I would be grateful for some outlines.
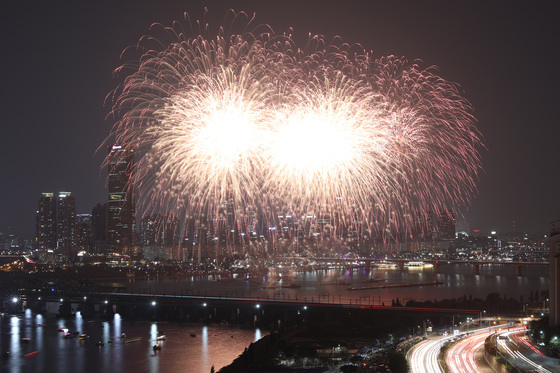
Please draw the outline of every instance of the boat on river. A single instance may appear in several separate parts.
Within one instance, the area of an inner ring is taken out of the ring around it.
[[[378,262],[373,264],[374,269],[375,268],[384,269],[393,269],[397,268],[397,265],[394,263],[387,262],[383,261],[384,262]]]

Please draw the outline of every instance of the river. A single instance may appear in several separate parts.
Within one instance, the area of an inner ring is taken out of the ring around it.
[[[455,298],[465,295],[483,299],[490,293],[496,292],[503,296],[519,299],[522,295],[525,301],[529,299],[531,292],[540,293],[549,288],[548,266],[542,265],[528,264],[522,267],[522,276],[516,276],[514,266],[502,264],[488,264],[480,267],[480,273],[475,275],[471,265],[465,264],[441,263],[437,275],[433,266],[417,267],[405,267],[402,271],[397,268],[375,268],[367,271],[363,268],[351,270],[334,269],[304,272],[287,272],[271,271],[268,276],[257,281],[250,281],[241,277],[231,281],[222,281],[219,276],[209,276],[178,278],[142,279],[112,283],[113,286],[124,286],[131,292],[169,294],[273,298],[328,302],[354,302],[391,305],[392,300],[398,298],[402,302],[412,299],[419,301],[450,298]],[[371,287],[394,284],[425,283],[434,281],[443,282],[439,285],[432,285],[394,288],[384,288],[349,291],[347,287]],[[262,288],[266,284],[295,284],[302,285],[297,288]],[[375,278],[375,283],[366,281]],[[334,281],[343,285],[333,285]]]
[[[23,315],[2,315],[0,319],[1,335],[0,334],[1,372],[20,373],[37,372],[61,373],[80,372],[88,373],[133,372],[138,373],[147,372],[152,373],[177,372],[194,373],[200,372],[209,373],[213,364],[217,372],[222,367],[230,364],[251,343],[261,338],[261,329],[244,329],[228,325],[211,325],[144,322],[133,323],[122,319],[117,313],[112,321],[84,320],[79,314],[69,319],[57,319],[54,314],[40,315],[27,310]],[[65,338],[64,333],[57,331],[63,327],[86,334],[90,337],[81,341],[77,337]],[[153,345],[158,343],[157,336],[165,335],[166,339],[159,342],[161,349],[154,352]],[[29,357],[24,356],[35,351],[39,352]],[[6,351],[11,352],[9,357],[3,356]],[[126,338],[122,338],[122,333],[126,333]],[[105,345],[97,346],[100,341]],[[29,342],[22,339],[29,338]]]

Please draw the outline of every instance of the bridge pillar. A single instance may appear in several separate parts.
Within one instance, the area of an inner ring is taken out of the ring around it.
[[[400,261],[396,263],[399,269],[399,271],[402,271],[400,272],[404,271],[404,262],[402,261]]]
[[[471,264],[473,265],[473,274],[475,275],[479,275],[480,273],[480,264],[476,263]]]
[[[520,265],[515,265],[516,276],[522,276],[522,266]]]
[[[369,260],[365,262],[365,270],[368,274],[371,269],[371,260],[370,262]]]
[[[434,270],[435,274],[438,274],[440,269],[440,265],[438,261],[437,261],[432,265],[434,266]]]

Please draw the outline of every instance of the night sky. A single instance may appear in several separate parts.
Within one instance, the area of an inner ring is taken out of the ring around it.
[[[344,42],[359,43],[376,57],[393,55],[422,60],[424,66],[437,65],[441,76],[460,85],[464,95],[472,104],[487,148],[482,154],[484,170],[478,183],[479,194],[463,212],[460,228],[472,230],[510,232],[515,219],[517,232],[547,233],[551,221],[560,219],[560,129],[558,117],[558,51],[559,23],[551,1],[523,2],[501,1],[220,1],[76,1],[56,2],[9,0],[0,5],[2,36],[2,82],[0,154],[1,194],[0,232],[10,231],[30,237],[34,235],[37,204],[42,192],[70,190],[76,196],[78,213],[89,213],[96,203],[106,201],[105,172],[100,167],[107,150],[96,151],[108,135],[113,122],[106,118],[109,111],[104,98],[118,82],[111,74],[123,61],[118,60],[123,49],[136,43],[155,21],[169,26],[173,20],[181,19],[185,10],[194,19],[202,18],[204,5],[208,8],[207,22],[221,24],[228,9],[257,14],[256,24],[267,23],[278,35],[292,27],[296,40],[307,40],[308,33],[324,35],[328,41],[339,34]]]

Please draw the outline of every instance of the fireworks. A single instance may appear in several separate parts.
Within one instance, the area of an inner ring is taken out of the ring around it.
[[[403,59],[388,57],[375,60],[364,50],[350,52],[348,47],[328,45],[319,37],[313,37],[315,48],[307,53],[300,50],[288,35],[276,36],[267,28],[259,33],[218,34],[213,38],[206,36],[208,31],[188,37],[176,24],[171,28],[162,28],[165,38],[145,37],[138,43],[141,56],[136,63],[123,65],[117,72],[126,75],[122,85],[113,93],[113,114],[118,118],[113,133],[115,141],[134,147],[138,156],[134,180],[144,210],[155,210],[184,219],[188,217],[218,217],[224,202],[232,202],[237,229],[248,232],[256,228],[250,217],[258,216],[269,226],[276,225],[277,215],[286,213],[326,220],[333,236],[344,226],[357,225],[372,232],[404,232],[431,212],[454,210],[469,201],[476,190],[475,182],[481,167],[478,149],[482,146],[470,105],[459,93],[457,86],[439,77],[434,69],[424,69]]]

